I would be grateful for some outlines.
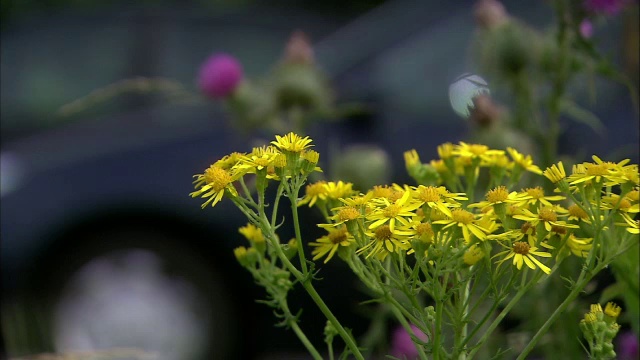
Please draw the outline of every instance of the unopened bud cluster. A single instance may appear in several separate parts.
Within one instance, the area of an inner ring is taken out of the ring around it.
[[[621,308],[610,301],[603,310],[599,303],[591,305],[591,309],[580,322],[580,328],[589,345],[590,358],[597,359],[612,359],[616,358],[616,354],[614,350],[613,341],[620,328],[616,321],[621,312]]]

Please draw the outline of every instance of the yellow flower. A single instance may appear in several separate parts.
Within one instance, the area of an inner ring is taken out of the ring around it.
[[[260,147],[254,148],[250,154],[241,157],[237,163],[232,169],[239,174],[252,173],[256,173],[257,171],[265,169],[273,163],[278,154],[277,150],[270,146],[266,147]]]
[[[486,239],[487,230],[478,225],[473,214],[465,210],[458,208],[452,210],[449,219],[443,220],[433,221],[433,224],[445,224],[444,229],[457,225],[458,227],[462,228],[463,236],[467,243],[471,242],[471,234],[475,235],[478,239],[482,240]]]
[[[230,154],[225,156],[221,159],[215,162],[213,165],[217,167],[221,168],[225,170],[229,170],[235,166],[242,158],[246,156],[246,154],[244,153],[234,152]]]
[[[261,243],[265,241],[265,239],[261,230],[253,224],[249,222],[246,226],[242,227],[239,228],[239,233],[243,235],[248,240],[253,243]]]
[[[604,314],[610,317],[615,319],[619,316],[621,312],[621,308],[616,304],[612,302],[608,302],[605,307],[604,312]]]
[[[344,204],[350,206],[356,207],[367,206],[369,205],[369,201],[373,198],[373,194],[374,193],[370,192],[366,194],[360,194],[356,196],[352,196],[344,198],[339,198],[338,200]]]
[[[602,197],[601,208],[607,210],[611,210],[616,209],[621,212],[630,213],[636,213],[640,212],[640,205],[637,203],[632,205],[632,200],[626,197],[620,198],[620,196],[616,194],[610,194],[610,195]]]
[[[351,183],[345,183],[341,181],[336,182],[329,182],[325,183],[325,192],[328,198],[335,199],[345,198],[350,196],[355,192],[352,188],[353,184]]]
[[[359,209],[353,206],[344,206],[336,208],[330,210],[335,214],[329,218],[334,222],[330,224],[318,224],[319,227],[325,228],[335,227],[350,221],[356,220],[362,217],[362,215]]]
[[[520,194],[514,191],[509,193],[505,186],[499,186],[495,188],[488,191],[485,196],[486,201],[483,201],[469,205],[470,208],[480,208],[482,212],[484,209],[490,206],[495,206],[495,205],[504,203],[511,204],[519,204],[531,197],[526,194]]]
[[[312,146],[311,144],[312,140],[308,136],[303,138],[296,134],[291,132],[283,136],[276,135],[276,141],[272,141],[271,144],[272,144],[282,151],[286,151],[296,153],[300,153],[304,150]]]
[[[640,175],[639,170],[637,164],[625,165],[621,166],[619,162],[616,167],[610,171],[610,176],[614,178],[617,183],[621,184],[629,182],[637,186],[640,182]],[[608,183],[604,185],[610,186],[612,184]]]
[[[527,221],[529,222],[534,226],[541,222],[543,223],[546,230],[551,231],[553,226],[563,227],[568,228],[577,228],[580,226],[572,224],[569,224],[564,221],[558,220],[558,212],[566,213],[567,211],[557,205],[556,207],[543,207],[537,210],[537,214],[532,213],[529,209],[522,209],[522,214],[512,216],[516,219]]]
[[[527,199],[519,204],[519,205],[523,206],[530,205],[538,206],[542,204],[548,207],[552,207],[554,206],[550,201],[557,201],[564,200],[566,197],[558,195],[552,196],[546,196],[542,187],[538,186],[537,187],[524,189],[519,193],[523,195],[528,195],[529,199]]]
[[[621,179],[620,176],[616,175],[616,170],[621,170],[625,164],[630,161],[628,159],[624,160],[617,164],[615,163],[602,161],[599,157],[593,155],[592,158],[595,161],[592,163],[586,162],[582,164],[582,167],[578,166],[574,168],[572,175],[567,179],[571,185],[574,185],[585,182],[590,182],[594,179],[597,183],[604,179],[607,186],[611,186],[623,183],[625,180]]]
[[[571,234],[570,234],[566,241],[565,246],[561,251],[570,251],[574,255],[578,257],[586,258],[592,246],[591,241],[592,243],[592,238],[578,238]]]
[[[490,155],[483,159],[479,166],[486,167],[494,167],[509,170],[513,168],[513,164],[505,154],[501,153],[502,154],[496,154]]]
[[[422,164],[420,160],[419,156],[416,150],[412,149],[413,150],[405,151],[404,154],[405,165],[408,171],[418,165]]]
[[[626,227],[627,232],[631,233],[632,234],[640,234],[640,220],[633,220],[629,214],[625,213],[621,213],[621,216],[624,221],[624,223],[616,223],[615,225],[623,226]]]
[[[390,252],[398,252],[402,250],[407,250],[411,248],[408,238],[416,233],[410,230],[402,230],[396,229],[392,231],[389,225],[382,225],[370,231],[366,231],[365,233],[371,240],[364,246],[356,251],[357,255],[367,251],[366,259],[372,256],[376,256],[382,261]]]
[[[506,247],[509,249],[492,256],[495,257],[506,255],[503,259],[497,262],[498,266],[507,260],[513,258],[513,264],[518,268],[516,269],[521,270],[523,263],[532,270],[535,270],[537,265],[544,273],[549,274],[551,272],[550,268],[545,265],[537,259],[534,256],[543,257],[551,257],[551,253],[537,251],[538,249],[534,246],[532,246],[526,242],[517,241],[510,247]]]
[[[460,142],[459,145],[455,145],[452,151],[452,154],[462,158],[476,159],[478,158],[487,162],[490,162],[491,156],[504,154],[504,150],[494,150],[485,145],[479,144],[468,144],[464,142]]]
[[[430,208],[437,209],[448,216],[451,216],[451,211],[448,209],[461,206],[456,200],[468,200],[464,193],[450,193],[446,188],[442,187],[426,186],[421,185],[412,189],[412,193],[415,199],[422,204],[426,204]]]
[[[447,142],[437,147],[437,151],[440,157],[440,159],[444,160],[449,158],[453,156],[454,145],[451,143]]]
[[[514,148],[508,147],[507,151],[517,165],[530,172],[540,175],[544,174],[539,167],[534,164],[531,155],[524,155],[520,153]]]
[[[367,215],[366,219],[373,222],[367,227],[370,229],[374,229],[388,222],[389,222],[390,231],[395,231],[396,221],[405,226],[410,225],[410,218],[416,216],[415,210],[419,208],[423,203],[412,201],[412,200],[410,191],[405,191],[404,195],[399,199],[392,203],[386,198],[381,198],[372,200],[373,204],[376,206],[371,213]]]
[[[354,238],[347,230],[345,226],[343,226],[336,228],[327,228],[328,234],[317,239],[316,242],[310,242],[309,245],[316,248],[312,251],[313,260],[317,260],[327,255],[326,259],[324,261],[325,264],[332,258],[340,246],[347,247],[354,243]]]
[[[587,223],[590,223],[590,219],[588,214],[579,206],[577,204],[573,204],[568,208],[568,212],[569,216],[568,219],[571,220],[579,221],[583,221]]]
[[[463,258],[464,263],[471,266],[474,265],[483,258],[485,254],[483,250],[478,245],[474,244],[464,253]]]
[[[202,208],[206,207],[210,202],[213,207],[221,200],[226,191],[232,196],[236,196],[238,195],[236,190],[232,183],[237,179],[228,172],[228,171],[212,164],[203,174],[199,174],[194,176],[196,179],[194,181],[196,191],[190,193],[190,196],[194,198],[199,196],[203,198],[209,198],[202,206]]]
[[[557,183],[566,178],[566,174],[563,165],[562,161],[560,161],[556,166],[555,164],[543,171],[543,175],[548,178],[551,182],[556,183]]]
[[[297,205],[300,206],[306,204],[311,207],[319,200],[326,200],[327,196],[327,190],[325,181],[320,181],[310,184],[305,187],[305,196],[299,201]]]

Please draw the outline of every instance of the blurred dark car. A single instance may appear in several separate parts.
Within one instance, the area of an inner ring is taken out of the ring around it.
[[[464,125],[450,109],[446,90],[450,81],[467,70],[463,58],[474,26],[470,8],[472,1],[432,3],[415,1],[390,2],[344,26],[344,19],[321,18],[300,10],[286,11],[255,7],[213,15],[195,11],[160,8],[105,12],[95,15],[66,13],[20,24],[2,32],[2,178],[1,245],[3,328],[7,347],[15,352],[136,347],[165,351],[164,358],[257,358],[275,352],[296,351],[301,348],[292,332],[273,328],[272,310],[254,301],[265,296],[233,258],[232,250],[243,243],[236,229],[247,222],[230,202],[224,201],[213,209],[201,210],[199,200],[190,199],[191,177],[228,152],[249,150],[256,134],[241,134],[230,126],[221,106],[215,103],[175,104],[160,96],[141,95],[115,98],[108,109],[113,115],[92,115],[66,122],[53,114],[57,107],[94,89],[126,77],[139,76],[162,77],[192,84],[199,64],[213,51],[224,51],[239,57],[249,76],[262,73],[277,61],[291,31],[303,28],[315,41],[318,61],[329,74],[341,99],[369,104],[369,112],[336,123],[315,125],[309,131],[322,155],[334,144],[376,143],[388,151],[393,161],[392,179],[403,181],[402,152],[415,147],[428,159],[442,141],[458,141],[463,135]],[[337,316],[358,334],[367,329],[356,314],[361,294],[340,263],[323,267],[318,287]],[[294,293],[293,305],[306,308],[301,322],[314,342],[321,342],[324,322],[301,292]],[[303,225],[309,235],[318,233],[312,223]],[[303,209],[311,220],[318,214]],[[638,144],[632,133],[627,142]],[[182,346],[191,350],[171,352]]]

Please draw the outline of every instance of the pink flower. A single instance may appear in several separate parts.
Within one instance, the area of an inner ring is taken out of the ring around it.
[[[391,344],[391,355],[398,358],[414,359],[418,358],[418,352],[416,346],[413,342],[409,333],[402,326],[398,326],[393,332]],[[414,325],[410,325],[415,336],[419,339],[425,342],[428,340],[428,337]]]
[[[237,87],[242,80],[243,76],[243,72],[241,64],[233,56],[226,54],[214,54],[207,59],[200,68],[198,79],[198,85],[202,92],[213,98],[221,98],[229,96]]]
[[[584,0],[584,6],[586,10],[595,13],[600,13],[606,15],[614,15],[621,11],[624,6],[630,1],[628,0]]]
[[[592,37],[593,33],[593,26],[590,20],[585,19],[580,23],[579,28],[579,30],[580,34],[583,38],[588,39]]]

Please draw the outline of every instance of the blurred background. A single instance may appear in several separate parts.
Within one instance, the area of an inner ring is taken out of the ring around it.
[[[477,71],[471,51],[477,26],[473,14],[474,1],[399,0],[317,1],[194,0],[188,1],[18,1],[2,0],[0,11],[1,193],[2,339],[9,355],[16,357],[44,353],[129,349],[161,359],[256,359],[305,358],[293,332],[274,327],[271,309],[254,301],[265,297],[234,259],[232,250],[242,242],[237,230],[246,221],[228,201],[202,212],[199,201],[190,198],[192,176],[230,151],[248,151],[257,138],[271,138],[273,134],[258,131],[242,132],[233,126],[221,103],[200,96],[195,81],[200,65],[212,52],[227,52],[239,59],[248,77],[265,73],[278,62],[291,32],[302,29],[312,41],[318,66],[327,74],[340,102],[360,104],[359,110],[340,116],[340,121],[314,123],[307,132],[316,142],[323,168],[342,150],[355,146],[376,146],[390,166],[382,179],[387,182],[409,182],[401,154],[415,147],[425,161],[435,157],[437,144],[468,139],[470,125],[451,109],[448,88],[461,73]],[[638,119],[627,88],[614,82],[598,79],[596,100],[578,82],[574,100],[587,106],[607,127],[599,132],[579,123],[564,121],[558,153],[583,160],[596,153],[607,159],[629,158],[638,163]],[[365,298],[341,262],[323,265],[318,289],[338,317],[358,335],[366,330],[367,317],[357,303]],[[601,48],[638,85],[638,7],[608,21],[594,37]],[[167,79],[166,91],[127,91],[73,114],[61,115],[60,107],[110,84],[135,77]],[[553,21],[547,2],[504,1],[509,14],[542,28]],[[302,292],[293,294],[293,308],[305,307],[301,324],[314,342],[321,342],[324,322]],[[319,215],[307,210],[305,232],[313,239]],[[498,100],[508,97],[488,81],[493,95]]]

